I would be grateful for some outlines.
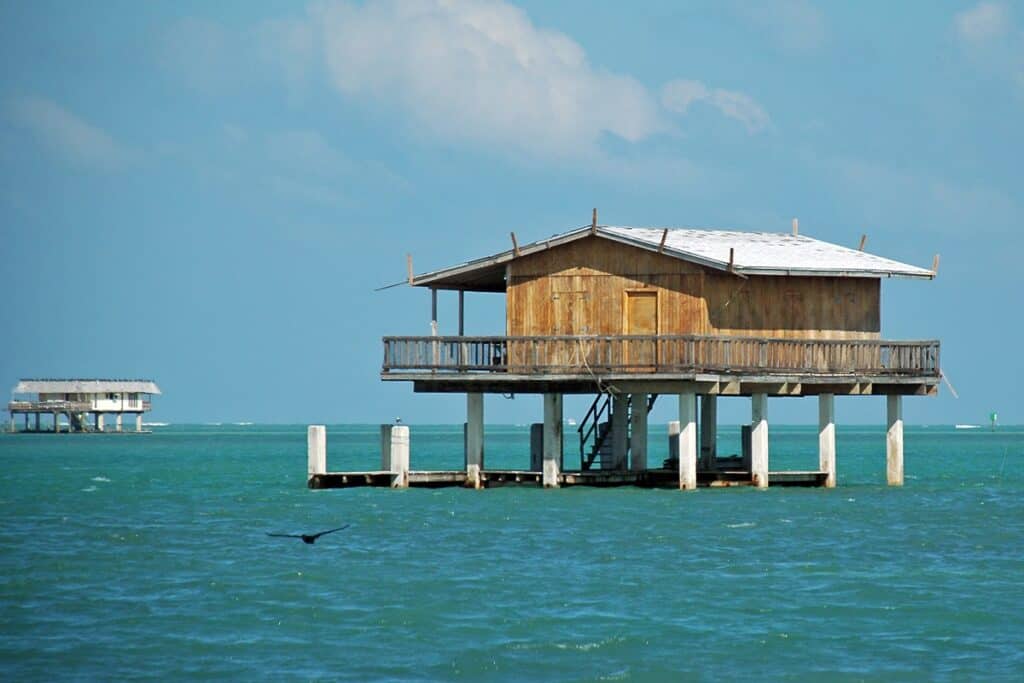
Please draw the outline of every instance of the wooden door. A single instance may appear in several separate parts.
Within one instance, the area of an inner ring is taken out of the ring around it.
[[[624,309],[624,334],[629,335],[643,335],[652,338],[648,340],[631,340],[626,343],[623,352],[623,361],[630,366],[636,366],[637,371],[651,371],[657,363],[657,353],[656,342],[653,338],[658,334],[658,296],[656,290],[639,290],[637,291],[627,291]]]

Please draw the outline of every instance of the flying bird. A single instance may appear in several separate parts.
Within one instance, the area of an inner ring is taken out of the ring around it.
[[[319,537],[348,528],[351,524],[347,524],[343,526],[313,534],[289,534],[267,533],[268,536],[272,537],[295,538],[301,538],[304,543],[309,544],[314,544]]]

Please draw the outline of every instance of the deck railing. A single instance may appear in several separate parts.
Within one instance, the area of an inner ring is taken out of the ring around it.
[[[831,340],[800,340],[748,337],[660,335],[651,336],[409,337],[384,337],[383,371],[439,373],[598,374],[625,372],[651,373],[702,372],[722,373],[899,375],[939,377],[939,341]]]
[[[91,410],[91,402],[73,401],[51,400],[53,401],[11,401],[8,405],[8,411],[12,412],[46,412],[65,413],[69,412],[74,413],[87,412]]]

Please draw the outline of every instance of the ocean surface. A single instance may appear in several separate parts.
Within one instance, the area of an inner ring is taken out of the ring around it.
[[[701,489],[695,492],[638,489],[306,490],[305,426],[171,426],[147,435],[0,435],[0,679],[7,681],[80,679],[467,680],[1024,680],[1024,428],[972,429],[906,427],[905,487],[886,487],[884,427],[838,428],[838,489]],[[379,468],[377,425],[328,427],[329,470]],[[461,468],[462,426],[411,426],[413,469]],[[816,429],[771,425],[771,469],[817,469]],[[486,465],[497,468],[525,468],[529,460],[527,426],[486,426]],[[351,524],[311,545],[265,533],[314,531]],[[738,451],[739,428],[720,427],[720,454]],[[651,427],[652,463],[667,455],[665,429]],[[566,463],[578,461],[568,441]]]

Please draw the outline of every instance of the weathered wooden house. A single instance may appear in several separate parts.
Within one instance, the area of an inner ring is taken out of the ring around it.
[[[760,486],[800,483],[832,486],[835,482],[834,395],[887,396],[889,483],[900,484],[903,478],[902,396],[935,394],[940,380],[938,341],[883,341],[880,326],[881,279],[890,278],[932,279],[935,272],[796,234],[779,234],[730,231],[599,226],[595,224],[520,247],[513,236],[513,249],[409,279],[411,285],[432,289],[435,332],[438,290],[455,290],[459,297],[458,336],[385,337],[382,380],[412,382],[416,392],[459,392],[467,394],[466,475],[472,485],[488,485],[483,456],[483,393],[543,394],[544,424],[536,426],[536,446],[530,469],[547,486],[591,482],[649,483],[669,477],[682,488],[741,480]],[[768,396],[818,396],[820,470],[800,473],[769,473],[767,402]],[[676,395],[679,402],[678,473],[647,465],[647,413],[657,395]],[[741,461],[718,459],[715,446],[716,396],[750,396],[753,416]],[[504,336],[470,337],[462,335],[464,292],[505,292],[506,327]],[[595,393],[598,397],[580,424],[580,467],[571,471],[563,463],[562,395]]]
[[[41,415],[52,415],[52,431],[60,432],[60,416],[66,416],[69,430],[76,432],[105,432],[105,417],[109,414],[115,418],[115,432],[122,432],[124,414],[135,416],[135,432],[143,432],[142,415],[151,410],[151,396],[162,392],[151,379],[22,379],[12,390],[12,396],[17,398],[8,404],[11,431],[16,429],[16,415],[23,415],[25,431],[41,431]],[[34,428],[29,425],[29,417],[34,415]]]

